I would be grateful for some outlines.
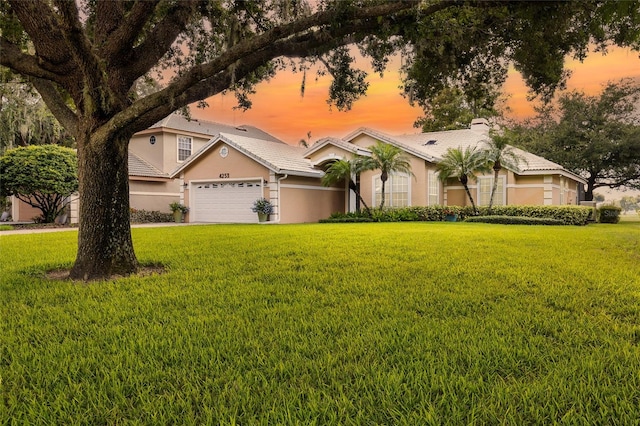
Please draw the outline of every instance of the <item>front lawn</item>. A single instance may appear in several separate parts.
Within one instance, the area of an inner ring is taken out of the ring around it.
[[[165,274],[88,284],[44,280],[45,270],[70,267],[74,260],[77,232],[0,236],[0,424],[361,424],[636,424],[640,416],[640,222],[578,227],[507,226],[469,223],[411,223],[203,226],[133,229],[133,237],[140,262],[162,262],[168,268]]]

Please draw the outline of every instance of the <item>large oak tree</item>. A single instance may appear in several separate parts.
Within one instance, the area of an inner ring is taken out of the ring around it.
[[[447,86],[477,79],[478,74],[488,81],[498,81],[512,62],[535,92],[548,96],[564,80],[563,61],[568,54],[583,58],[591,42],[600,47],[610,42],[638,47],[639,17],[638,2],[542,2],[472,1],[274,0],[150,0],[130,1],[108,0],[2,0],[0,7],[0,64],[29,79],[60,123],[75,137],[78,150],[80,194],[80,218],[77,257],[71,273],[71,278],[91,279],[135,272],[138,267],[132,244],[129,222],[127,151],[130,137],[176,110],[227,90],[234,90],[242,107],[250,106],[249,96],[257,83],[285,66],[301,66],[293,62],[299,58],[323,63],[335,80],[330,93],[334,105],[346,109],[366,88],[362,71],[353,69],[354,62],[345,46],[357,45],[365,56],[371,57],[374,71],[384,70],[389,54],[402,53],[406,93],[413,99],[425,99]],[[174,75],[161,90],[143,97],[137,96],[136,82],[157,72]]]
[[[608,83],[600,95],[593,96],[577,91],[560,94],[556,103],[544,108],[540,108],[538,116],[528,122],[514,126],[509,136],[515,143],[519,143],[532,152],[559,163],[571,171],[584,177],[587,182],[585,190],[585,200],[592,201],[597,188],[628,189],[640,189],[640,109],[637,104],[640,99],[640,83],[635,83],[627,79],[617,83]]]

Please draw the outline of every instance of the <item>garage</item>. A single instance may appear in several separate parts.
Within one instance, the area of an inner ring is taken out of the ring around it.
[[[258,222],[258,216],[251,209],[255,200],[263,196],[263,185],[261,180],[247,181],[234,182],[226,181],[217,181],[197,183],[192,183],[191,194],[193,201],[190,213],[192,217],[191,221],[196,222],[227,223],[253,223]]]

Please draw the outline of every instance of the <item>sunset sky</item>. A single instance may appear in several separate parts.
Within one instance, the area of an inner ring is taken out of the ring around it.
[[[192,107],[192,115],[196,118],[236,125],[246,124],[258,127],[291,144],[297,144],[301,138],[306,138],[307,132],[311,131],[311,142],[326,136],[342,137],[359,127],[368,126],[391,134],[416,133],[413,123],[422,113],[419,108],[409,106],[407,100],[400,95],[398,69],[391,66],[382,79],[376,73],[369,76],[369,88],[367,96],[356,102],[350,112],[330,111],[326,102],[330,81],[328,76],[316,80],[315,75],[308,73],[304,98],[300,94],[301,73],[280,72],[272,81],[260,84],[257,88],[257,94],[252,97],[253,108],[245,112],[234,110],[235,99],[232,94],[215,96],[207,100],[210,106],[203,110]],[[567,68],[573,71],[567,88],[581,90],[589,94],[598,94],[605,83],[627,77],[640,79],[640,58],[638,53],[627,49],[613,49],[605,56],[599,53],[591,53],[583,63],[567,60]],[[511,115],[520,118],[533,114],[533,104],[526,100],[527,90],[518,73],[512,70],[503,90],[509,97],[508,105],[512,111]]]

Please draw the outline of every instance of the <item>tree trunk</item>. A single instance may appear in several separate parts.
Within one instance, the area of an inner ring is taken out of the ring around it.
[[[585,191],[585,201],[593,201],[594,196],[593,192],[595,188],[596,179],[594,173],[590,173],[589,177],[587,179],[587,187]]]
[[[360,210],[360,206],[358,205],[362,204],[364,207],[368,215],[371,216],[370,208],[368,206],[362,197],[360,193],[358,188],[358,184],[356,183],[352,180],[350,180],[349,183],[349,188],[353,191],[356,196],[356,210],[359,214]]]
[[[385,202],[385,185],[388,178],[388,176],[386,172],[382,172],[380,177],[381,181],[381,198],[380,209],[382,210],[384,206]]]
[[[499,173],[501,169],[501,165],[499,161],[497,160],[494,164],[493,168],[494,172],[494,179],[491,192],[490,197],[488,208],[488,214],[490,215],[492,210],[494,199],[495,193],[497,189],[498,180],[499,176]]]
[[[479,214],[478,213],[476,206],[470,191],[468,187],[468,178],[466,175],[462,175],[459,180],[462,183],[468,197],[472,205],[473,210],[475,215]]]
[[[77,257],[69,277],[73,279],[92,280],[107,278],[114,275],[127,275],[137,272],[138,264],[133,248],[130,226],[130,214],[128,168],[128,146],[129,138],[123,135],[107,140],[97,140],[87,135],[84,141],[78,141],[78,171],[80,200],[79,207],[79,228]]]

